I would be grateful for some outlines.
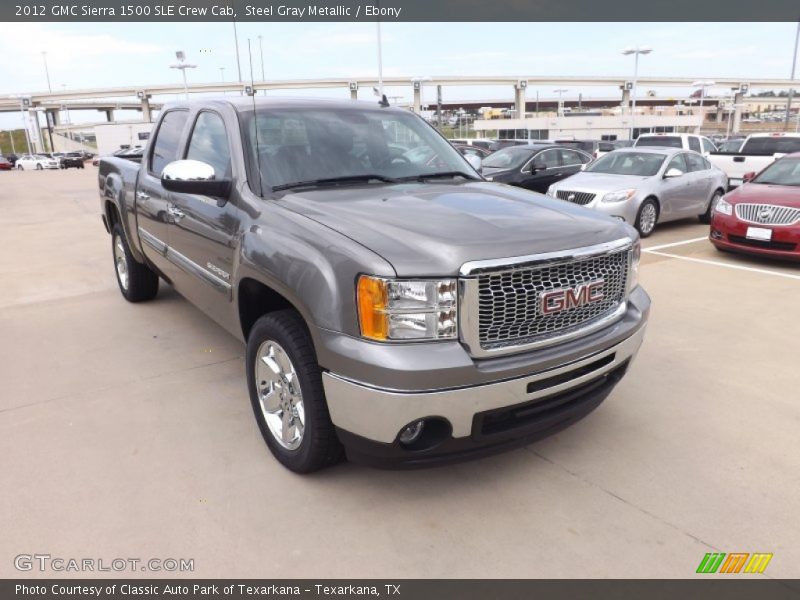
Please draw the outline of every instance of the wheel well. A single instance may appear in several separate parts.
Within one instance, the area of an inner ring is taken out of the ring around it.
[[[106,217],[107,218],[109,231],[113,230],[115,225],[120,222],[120,216],[118,211],[115,205],[110,201],[106,201],[105,207]]]
[[[240,282],[238,289],[238,304],[240,321],[244,338],[247,339],[250,331],[257,320],[263,315],[277,310],[288,309],[296,310],[293,304],[280,294],[262,283],[252,279],[246,278]]]
[[[651,196],[646,197],[644,201],[651,200],[655,203],[657,214],[661,215],[660,214],[660,202],[656,196],[651,195]]]

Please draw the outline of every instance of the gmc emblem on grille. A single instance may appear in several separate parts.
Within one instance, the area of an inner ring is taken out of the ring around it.
[[[541,310],[544,315],[553,314],[566,310],[583,306],[601,301],[605,296],[603,289],[605,283],[603,279],[600,279],[577,285],[573,287],[546,291],[540,293],[541,303]]]

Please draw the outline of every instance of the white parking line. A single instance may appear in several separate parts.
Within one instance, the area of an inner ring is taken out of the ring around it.
[[[704,237],[695,238],[687,240],[659,245],[651,247],[646,248],[642,248],[642,251],[647,252],[655,251],[672,247],[693,243],[700,241],[707,240],[709,236],[702,236]]]
[[[648,252],[655,255],[683,260],[699,263],[739,270],[782,277],[796,280],[800,280],[800,275],[773,271],[757,268],[731,264],[711,260],[695,258],[650,250]]]

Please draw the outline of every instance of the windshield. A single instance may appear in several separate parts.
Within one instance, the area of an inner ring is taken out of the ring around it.
[[[321,107],[317,108],[265,108],[243,115],[243,126],[247,149],[251,154],[250,161],[259,171],[263,187],[286,188],[299,183],[326,183],[363,180],[390,181],[415,178],[429,174],[454,173],[477,179],[477,175],[461,155],[423,120],[410,112],[380,109]]]
[[[775,162],[768,167],[757,176],[752,182],[756,183],[792,186],[800,186],[800,159],[793,159],[783,159]]]
[[[517,146],[511,146],[499,150],[486,157],[482,164],[483,168],[494,168],[511,169],[519,167],[530,157],[532,152],[530,148]]]
[[[620,175],[629,175],[647,177],[657,174],[665,159],[665,155],[648,152],[612,152],[601,157],[587,167],[585,171],[590,172]]]
[[[635,141],[635,146],[656,146],[665,147],[682,148],[682,141],[680,137],[674,136],[649,136],[645,137],[640,137]]]

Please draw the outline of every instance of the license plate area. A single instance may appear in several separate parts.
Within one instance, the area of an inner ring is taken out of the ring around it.
[[[767,228],[751,227],[747,227],[746,238],[754,240],[765,241],[772,241],[772,230]]]

